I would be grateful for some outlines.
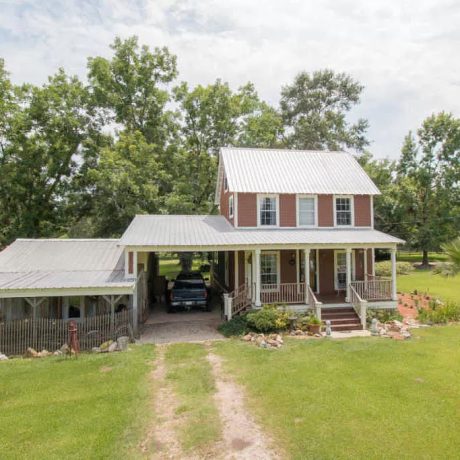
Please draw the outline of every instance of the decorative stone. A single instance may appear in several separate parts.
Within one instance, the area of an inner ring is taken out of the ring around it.
[[[122,336],[117,339],[117,346],[118,350],[122,351],[126,351],[128,350],[129,338],[128,336]]]
[[[330,320],[326,320],[325,325],[326,323],[326,336],[331,336],[332,331],[331,326],[331,322]]]
[[[39,356],[38,352],[34,349],[30,347],[26,350],[25,357],[30,358],[35,358],[39,357]]]
[[[52,354],[55,356],[61,356],[63,354],[61,350],[57,350]]]
[[[373,335],[374,336],[379,334],[378,327],[378,322],[377,318],[373,318],[371,322],[371,335]]]
[[[53,353],[51,353],[45,349],[42,350],[42,351],[38,353],[38,357],[47,357],[51,355]]]
[[[93,347],[92,350],[93,353],[101,353],[101,351],[100,347]]]
[[[65,354],[69,352],[69,347],[67,343],[65,343],[61,346],[60,351],[64,354]]]
[[[112,340],[108,340],[100,345],[100,348],[101,352],[105,352],[108,351],[109,346],[114,342]]]
[[[253,338],[254,337],[250,334],[246,334],[243,338],[244,341],[251,341]]]
[[[9,359],[5,354],[0,353],[0,361],[5,361]]]
[[[109,346],[107,350],[109,351],[107,352],[112,352],[117,351],[118,347],[117,342],[112,342]]]

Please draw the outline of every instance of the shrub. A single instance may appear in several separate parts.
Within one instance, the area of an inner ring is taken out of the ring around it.
[[[226,337],[236,336],[243,335],[249,332],[249,328],[247,319],[247,315],[243,315],[234,317],[229,321],[225,322],[218,327],[219,332],[223,334]]]
[[[418,318],[421,322],[425,323],[434,324],[438,324],[447,323],[451,321],[460,321],[460,305],[450,302],[445,303],[447,304],[440,304],[434,301],[430,301],[429,308],[420,308],[418,311]]]
[[[265,333],[266,332],[272,332],[287,329],[289,322],[289,314],[285,311],[279,309],[274,305],[264,305],[261,309],[255,312],[246,314],[248,326],[256,331]]]
[[[375,263],[375,274],[378,276],[392,276],[392,266],[391,262],[387,261],[384,261]],[[402,275],[407,274],[414,270],[414,267],[408,262],[396,262],[396,271],[398,275]]]
[[[402,321],[403,319],[398,310],[386,309],[367,309],[367,320],[369,324],[374,317],[381,323],[385,323],[389,321],[395,320]]]

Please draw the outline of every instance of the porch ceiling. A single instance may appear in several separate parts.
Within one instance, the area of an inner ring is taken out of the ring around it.
[[[290,247],[301,246],[316,246],[320,247],[344,245],[349,245],[375,247],[393,247],[398,244],[404,243],[404,241],[381,232],[370,228],[353,228],[349,229],[335,228],[324,228],[306,229],[302,228],[250,229],[235,228],[222,216],[197,215],[193,216],[185,215],[137,215],[120,240],[120,245],[147,248],[154,250],[167,250],[173,248],[178,251],[197,250],[205,248],[222,249],[244,249],[256,246],[260,248],[282,246]]]

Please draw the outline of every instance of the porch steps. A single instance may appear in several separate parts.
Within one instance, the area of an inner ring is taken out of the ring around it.
[[[341,307],[339,308],[323,308],[321,312],[321,316],[323,323],[328,319],[331,323],[331,327],[332,331],[343,331],[362,330],[362,327],[359,316],[356,313],[352,307]]]

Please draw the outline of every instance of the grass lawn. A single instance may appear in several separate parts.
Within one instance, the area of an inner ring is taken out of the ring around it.
[[[246,389],[249,397],[248,409],[253,411],[291,458],[299,459],[310,458],[332,459],[347,458],[457,458],[460,451],[460,379],[460,325],[416,330],[414,339],[403,342],[374,338],[340,340],[300,341],[291,338],[281,350],[267,351],[236,340],[216,343],[214,349],[224,357],[227,371],[232,373]]]
[[[397,256],[397,261],[409,262],[414,263],[422,261],[422,252],[414,252],[398,251]],[[447,261],[447,256],[443,253],[439,252],[429,252],[429,261],[434,262]]]
[[[175,279],[181,270],[179,259],[175,258],[176,259],[160,259],[160,276],[166,276],[170,280]],[[192,270],[198,270],[203,263],[203,261],[199,259],[194,259],[192,265]],[[207,273],[202,273],[205,278],[209,276],[209,272]]]
[[[129,454],[129,450],[140,440],[148,415],[148,400],[151,396],[148,378],[152,365],[154,350],[152,346],[134,346],[129,352],[109,354],[82,354],[78,359],[52,358],[31,360],[17,359],[0,363],[0,458],[56,459],[71,458],[120,458]]]
[[[202,344],[173,344],[168,347],[165,357],[167,368],[167,379],[172,382],[174,390],[179,398],[177,412],[184,420],[181,426],[182,435],[180,441],[184,450],[189,452],[192,448],[195,452],[205,448],[220,437],[221,429],[219,415],[213,399],[215,388],[210,365],[206,358],[207,352]]]
[[[439,298],[445,301],[449,300],[460,303],[460,276],[452,277],[447,278],[433,273],[429,270],[417,270],[407,275],[399,275],[397,279],[397,288],[399,292],[404,292],[408,293],[414,291],[415,289],[421,293],[427,292],[428,294]]]

